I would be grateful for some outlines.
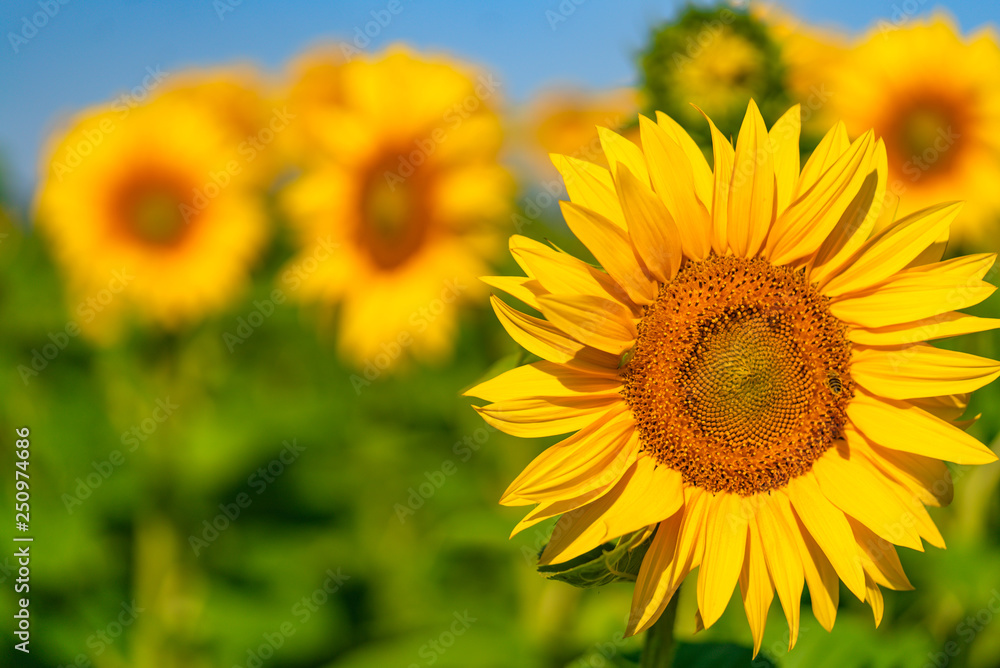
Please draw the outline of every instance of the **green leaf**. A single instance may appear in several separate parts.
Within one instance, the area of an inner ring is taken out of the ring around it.
[[[775,664],[761,653],[755,660],[751,648],[729,643],[690,643],[682,642],[678,644],[673,663],[674,668],[775,668]]]
[[[553,565],[539,566],[538,570],[544,577],[569,583],[575,586],[585,588],[594,587],[621,581],[635,581],[643,558],[652,539],[653,532],[642,530],[619,538],[615,541],[607,543],[567,562]]]

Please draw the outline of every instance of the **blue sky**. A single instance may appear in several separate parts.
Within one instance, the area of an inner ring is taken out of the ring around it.
[[[20,200],[27,196],[34,181],[38,152],[47,132],[76,109],[116,97],[142,82],[147,67],[175,71],[185,67],[248,61],[275,72],[300,50],[328,38],[350,37],[378,14],[385,20],[390,2],[398,11],[366,48],[373,52],[394,41],[404,41],[421,48],[445,51],[490,68],[504,85],[506,99],[515,103],[554,83],[607,87],[631,83],[635,76],[634,60],[651,24],[673,15],[680,3],[674,0],[509,0],[499,3],[428,0],[339,0],[335,2],[240,0],[4,0],[0,6],[0,155]],[[806,20],[859,31],[902,10],[930,11],[935,0],[849,0],[823,3],[792,0],[781,4]],[[945,5],[965,31],[1000,19],[998,4],[980,0]],[[559,12],[560,3],[574,9],[563,22],[551,23],[545,12]],[[24,26],[34,18],[42,27],[34,31]]]

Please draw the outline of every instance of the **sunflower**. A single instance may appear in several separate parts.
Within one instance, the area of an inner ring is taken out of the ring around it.
[[[712,123],[714,171],[678,123],[659,113],[657,123],[640,116],[641,148],[612,132],[600,130],[610,170],[565,156],[552,156],[570,191],[562,210],[570,228],[604,268],[600,270],[558,249],[515,235],[510,251],[528,276],[484,279],[545,316],[526,315],[494,297],[496,315],[514,340],[542,360],[513,369],[467,392],[490,403],[476,409],[490,425],[522,438],[572,434],[539,455],[507,489],[501,504],[536,505],[515,532],[561,514],[539,563],[561,564],[618,537],[642,532],[653,535],[637,575],[628,634],[645,630],[659,617],[686,576],[696,567],[699,617],[706,628],[721,616],[738,582],[757,652],[775,591],[787,618],[794,646],[803,584],[808,583],[814,615],[829,630],[838,606],[838,581],[871,606],[878,624],[883,610],[882,588],[909,589],[893,545],[922,550],[922,540],[943,548],[943,539],[923,506],[948,503],[952,486],[944,460],[966,465],[993,462],[997,456],[954,423],[964,410],[967,394],[1000,376],[997,362],[930,346],[928,340],[999,327],[1000,322],[952,312],[984,300],[995,288],[982,280],[996,256],[979,255],[942,262],[934,243],[949,228],[961,205],[937,205],[872,232],[881,216],[887,169],[885,145],[869,130],[851,144],[842,123],[831,130],[799,171],[799,107],[786,112],[769,131],[752,100],[733,148]]]
[[[77,117],[66,132],[51,143],[49,157],[36,203],[37,218],[69,280],[69,298],[79,305],[70,311],[82,329],[97,338],[113,339],[126,314],[134,313],[138,319],[171,329],[226,305],[245,283],[249,267],[264,242],[267,224],[234,133],[212,105],[193,97],[169,94],[135,107],[118,103],[88,110]]]
[[[995,32],[989,28],[964,39],[947,17],[940,15],[896,29],[877,28],[833,65],[833,70],[822,82],[830,87],[829,114],[842,119],[852,135],[873,127],[886,141],[889,171],[889,191],[901,198],[901,216],[948,197],[958,197],[968,202],[961,222],[956,225],[954,236],[977,244],[992,241],[1000,214],[1000,190],[994,186],[1000,178],[1000,50]],[[808,63],[795,69],[811,69]]]
[[[254,68],[246,66],[217,69],[184,71],[170,76],[159,94],[160,99],[174,99],[196,105],[215,115],[222,127],[231,134],[230,140],[236,147],[244,179],[257,181],[262,188],[267,188],[277,175],[286,158],[281,149],[284,143],[278,140],[294,122],[286,109],[267,93],[271,88]]]
[[[300,239],[301,249],[285,273],[294,296],[340,306],[339,345],[343,354],[360,366],[390,367],[407,352],[429,360],[449,352],[455,334],[458,304],[480,292],[475,277],[482,274],[501,245],[498,222],[507,212],[511,178],[496,161],[501,141],[501,126],[494,110],[501,87],[491,74],[478,74],[442,57],[421,57],[396,46],[384,55],[341,62],[333,52],[312,53],[297,64],[295,82],[289,94],[289,110],[300,120],[293,141],[300,149],[301,174],[283,195],[284,207]]]
[[[766,101],[764,116],[773,120],[788,107],[789,98],[785,89],[785,71],[780,46],[771,34],[769,26],[754,14],[731,6],[721,4],[714,7],[688,6],[679,17],[654,29],[649,46],[642,56],[643,90],[652,108],[666,112],[691,131],[693,137],[703,146],[711,145],[711,138],[707,130],[702,131],[701,116],[692,103],[713,118],[726,136],[731,136],[738,129],[747,101],[752,97]]]

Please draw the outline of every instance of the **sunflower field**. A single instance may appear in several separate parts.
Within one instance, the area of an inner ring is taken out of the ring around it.
[[[73,2],[41,0],[5,4],[4,127],[0,128],[0,411],[3,509],[0,594],[4,623],[0,665],[21,668],[592,668],[1000,668],[1000,296],[1000,41],[997,8],[907,3],[814,8],[766,3],[608,3],[592,0],[455,7],[444,3]]]

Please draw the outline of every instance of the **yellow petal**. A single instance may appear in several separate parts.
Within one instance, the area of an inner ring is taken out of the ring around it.
[[[491,303],[500,322],[513,340],[530,352],[546,360],[569,365],[597,373],[604,371],[617,370],[620,358],[608,353],[591,348],[575,341],[546,321],[521,313],[494,296],[491,296]]]
[[[611,409],[603,420],[592,422],[575,434],[548,448],[531,462],[506,490],[501,500],[502,505],[525,505],[535,503],[548,503],[556,500],[577,498],[598,489],[604,489],[618,481],[624,473],[634,462],[638,453],[638,439],[634,437],[634,421],[626,409]]]
[[[887,475],[876,463],[875,449],[883,450],[858,434],[851,425],[845,430],[853,452],[862,455],[854,458],[857,464],[866,468],[884,483],[906,509],[906,513],[902,520],[904,525],[913,527],[919,537],[936,547],[944,550],[945,544],[943,537],[927,511],[919,495],[914,492],[906,481],[901,481],[892,475]]]
[[[834,506],[822,493],[814,475],[809,472],[791,480],[786,488],[796,514],[828,559],[845,584],[860,600],[864,600],[864,578],[852,532],[843,512]]]
[[[695,487],[689,487],[684,490],[684,502],[681,524],[672,556],[664,569],[660,570],[655,567],[663,562],[663,555],[654,563],[649,564],[644,560],[639,577],[645,579],[644,591],[651,588],[655,591],[646,605],[640,608],[634,605],[628,624],[626,635],[632,635],[644,631],[656,621],[683,580],[699,562],[697,553],[700,539],[704,532],[705,516],[711,500],[710,495]]]
[[[730,248],[737,257],[752,257],[757,254],[774,221],[775,191],[774,161],[766,127],[755,102],[751,99],[737,138],[733,172],[728,199],[727,226],[727,238]]]
[[[605,298],[612,297],[638,313],[638,308],[631,302],[626,291],[607,274],[593,267],[573,256],[531,239],[518,235],[513,235],[509,242],[511,254],[526,273],[537,280],[544,290],[553,294],[586,294]]]
[[[907,268],[917,267],[942,261],[944,258],[950,238],[951,229],[943,231],[939,238],[929,246],[907,265]]]
[[[503,291],[519,300],[529,307],[539,310],[537,295],[544,291],[539,283],[533,279],[527,277],[509,276],[486,276],[479,279],[486,284]]]
[[[859,455],[851,460],[844,459],[836,448],[831,448],[814,462],[812,470],[824,496],[845,514],[859,521],[884,539],[923,552],[922,543],[916,531],[906,522],[910,517],[909,511],[896,497],[891,489],[867,468],[855,462],[863,458]]]
[[[836,571],[815,540],[811,537],[799,518],[793,518],[797,528],[796,535],[798,540],[805,578],[808,585],[813,614],[825,630],[831,631],[834,625],[839,602],[839,579]]]
[[[852,357],[851,377],[872,394],[893,399],[908,399],[965,393],[974,391],[1000,377],[1000,362],[966,353],[936,348],[925,344],[918,344],[875,348],[855,348]]]
[[[519,521],[510,534],[510,538],[527,529],[551,518],[571,513],[606,494],[617,481],[616,480],[605,487],[598,488],[574,497],[570,497],[541,503]]]
[[[874,230],[876,233],[887,228],[896,220],[900,205],[900,197],[888,189],[885,193],[880,212],[875,222]]]
[[[573,398],[551,399],[519,399],[493,403],[483,407],[473,407],[487,423],[513,436],[528,437],[538,437],[558,435],[576,431],[584,427],[621,401],[619,396],[597,395]]]
[[[779,214],[785,210],[791,201],[792,195],[800,173],[800,148],[799,144],[801,123],[801,114],[800,105],[796,104],[783,114],[769,131],[768,136],[774,157],[774,169],[776,185],[776,198],[777,206],[776,210]]]
[[[607,128],[599,127],[597,129],[600,141],[608,161],[612,176],[617,173],[619,163],[625,164],[634,175],[647,185],[650,184],[646,163],[642,150],[632,142]]]
[[[929,457],[893,450],[870,443],[870,458],[877,468],[904,486],[924,504],[935,506],[945,506],[950,504],[953,498],[953,482],[949,469],[943,461]],[[852,437],[848,431],[847,436]]]
[[[466,391],[463,395],[480,398],[492,402],[531,397],[560,397],[596,394],[617,394],[621,388],[621,380],[614,376],[594,374],[547,361],[540,361],[509,370]]]
[[[624,165],[620,165],[616,180],[619,196],[628,221],[628,231],[636,250],[654,278],[663,283],[669,282],[676,274],[683,258],[683,254],[680,236],[672,216],[659,198],[628,171]]]
[[[733,176],[733,167],[735,159],[735,152],[731,143],[717,128],[712,120],[705,116],[710,126],[713,141],[714,181],[712,205],[713,248],[718,255],[725,255],[731,247],[727,236],[729,191]]]
[[[626,634],[626,638],[638,632],[639,627],[655,620],[675,593],[679,583],[674,583],[667,577],[677,556],[677,548],[684,512],[678,512],[660,523],[643,559],[635,584]]]
[[[811,188],[794,201],[782,215],[777,218],[767,244],[767,253],[774,264],[789,264],[815,253],[831,233],[860,190],[869,172],[874,149],[874,136],[870,130],[857,140],[819,179]]]
[[[694,486],[687,486],[684,490],[685,517],[682,527],[678,545],[678,549],[685,553],[690,553],[692,568],[700,565],[703,555],[702,551],[708,519],[714,495]]]
[[[789,524],[790,517],[779,506],[778,496],[787,500],[783,495],[762,495],[756,497],[761,506],[756,515],[756,523],[759,529],[763,550],[771,580],[778,595],[789,626],[789,651],[793,648],[797,638],[799,627],[801,595],[804,583],[804,571],[795,534],[798,530],[794,524]]]
[[[701,149],[684,128],[669,116],[660,111],[656,111],[657,123],[671,138],[679,144],[686,154],[692,169],[694,180],[694,185],[698,198],[707,209],[711,208],[712,202],[713,174]]]
[[[571,515],[564,515],[553,530],[553,534],[539,561],[540,565],[565,562],[622,535],[656,524],[672,516],[682,505],[683,491],[680,473],[658,465],[653,458],[640,456],[611,491]]]
[[[858,430],[873,442],[882,447],[963,464],[983,464],[995,461],[997,457],[990,449],[960,429],[904,401],[876,398],[860,390],[849,405],[847,411],[849,419]]]
[[[739,576],[744,559],[748,529],[748,519],[743,500],[737,494],[721,493],[715,496],[708,511],[703,558],[699,569],[697,594],[698,606],[706,628],[711,627],[723,613],[731,597]]]
[[[908,402],[947,422],[957,422],[967,410],[971,397],[971,393],[944,395],[936,397],[916,398]]]
[[[655,123],[644,116],[640,116],[640,132],[649,176],[654,191],[662,200],[676,225],[684,253],[694,259],[703,259],[711,249],[711,232],[708,212],[696,195],[694,177],[689,159],[680,145]],[[635,174],[641,182],[642,176]]]
[[[746,555],[739,579],[744,608],[754,641],[753,658],[755,658],[760,648],[766,624],[768,611],[773,600],[773,590],[763,552],[759,530],[755,522],[750,522],[746,548]]]
[[[909,512],[906,518],[906,522],[911,522],[920,537],[935,547],[942,549],[947,548],[944,539],[924,505],[904,485],[887,480],[887,484],[894,492],[901,503],[908,508]]]
[[[994,293],[996,287],[980,280],[994,263],[996,257],[991,254],[965,257],[903,271],[875,288],[848,296],[836,298],[831,302],[830,311],[836,317],[854,326],[868,328],[886,327],[932,317],[979,303]]]
[[[618,484],[625,472],[631,468],[637,457],[631,457],[624,469],[614,468],[607,470],[606,474],[601,476],[597,485],[575,496],[568,496],[551,501],[542,502],[516,525],[512,532],[511,537],[526,529],[550,518],[562,515],[571,517],[578,515],[583,507],[608,494],[613,487]],[[634,431],[627,447],[632,451],[638,453],[638,434]]]
[[[871,606],[873,613],[876,627],[878,627],[881,621],[883,615],[884,609],[883,597],[879,588],[870,575],[866,574],[865,578],[866,582],[866,594],[865,599]]]
[[[585,344],[618,356],[634,346],[637,335],[635,324],[630,311],[616,301],[588,295],[542,295],[539,299],[540,309],[550,322],[575,339]]]
[[[895,590],[912,590],[913,588],[904,572],[893,544],[881,538],[865,526],[853,519],[848,518],[857,542],[861,550],[863,568],[873,579],[877,583]]]
[[[572,203],[561,202],[562,209],[566,222],[574,234],[591,252],[605,270],[627,291],[633,302],[640,304],[649,304],[655,299],[657,292],[657,284],[645,271],[643,265],[635,254],[631,241],[625,231],[615,226],[602,216]]]
[[[997,253],[981,253],[962,256],[946,261],[911,267],[897,275],[933,275],[939,279],[956,278],[963,278],[968,282],[978,279],[982,279],[988,274],[995,264],[997,257]]]
[[[886,201],[885,193],[888,179],[888,169],[885,145],[880,138],[876,143],[872,160],[876,169],[869,171],[857,194],[845,210],[837,224],[818,250],[809,271],[810,279],[823,286],[829,276],[835,275],[849,262],[856,252],[871,235]]]
[[[852,328],[848,333],[848,338],[855,343],[874,346],[887,346],[920,342],[991,330],[1000,328],[1000,319],[978,317],[956,312],[951,312],[917,321],[879,328]]]
[[[961,202],[937,205],[905,217],[874,237],[862,247],[857,256],[840,274],[830,279],[822,289],[823,294],[833,297],[859,291],[875,285],[902,270],[941,235],[951,224],[961,209]]]
[[[605,168],[587,161],[572,157],[555,154],[549,156],[563,178],[570,200],[603,216],[621,228],[625,229],[625,219],[619,202],[616,196],[611,174]]]
[[[838,121],[825,135],[804,165],[792,197],[792,202],[811,189],[820,178],[849,148],[850,142],[846,127],[842,121]]]

